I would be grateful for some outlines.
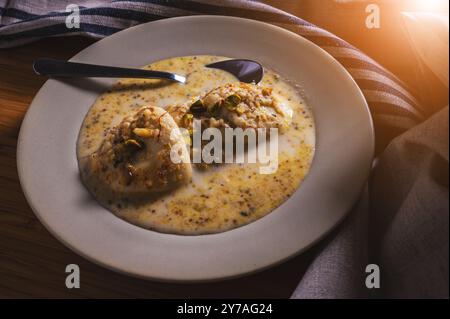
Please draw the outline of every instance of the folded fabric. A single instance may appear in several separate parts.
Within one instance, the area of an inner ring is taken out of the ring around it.
[[[449,142],[448,138],[449,126],[449,113],[446,107],[421,124],[394,139],[379,158],[369,185],[369,192],[365,191],[359,202],[341,225],[320,244],[319,251],[291,298],[449,298],[449,188]],[[380,289],[368,289],[365,285],[366,268],[367,264],[376,264],[380,270]]]
[[[414,96],[397,77],[362,52],[336,36],[299,18],[264,4],[247,0],[198,1],[160,0],[136,0],[120,1],[90,0],[78,1],[80,17],[80,28],[66,28],[66,18],[72,12],[66,12],[66,6],[74,2],[67,0],[56,1],[10,0],[0,0],[0,48],[6,48],[30,42],[43,37],[81,34],[92,37],[100,38],[141,23],[170,17],[201,14],[228,15],[260,20],[286,28],[308,39],[323,48],[341,63],[356,81],[366,97],[373,116],[377,137],[377,149],[381,150],[392,138],[423,120],[425,113]]]
[[[379,295],[386,298],[449,298],[449,120],[449,108],[445,107],[426,121],[394,139],[381,156],[373,174],[370,186],[370,261],[378,264],[382,272],[382,283]]]

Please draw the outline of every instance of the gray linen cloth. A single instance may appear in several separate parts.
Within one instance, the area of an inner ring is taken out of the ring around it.
[[[394,139],[380,157],[375,168],[367,191],[345,221],[328,237],[292,296],[296,298],[449,298],[449,193],[448,189],[449,173],[449,114],[448,106],[426,121]],[[374,263],[380,267],[380,289],[368,289],[365,285],[365,266]]]

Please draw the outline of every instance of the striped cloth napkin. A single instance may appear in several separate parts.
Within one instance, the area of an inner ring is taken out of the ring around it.
[[[67,7],[73,0],[52,1],[48,0],[35,1],[29,0],[0,0],[0,48],[7,48],[34,41],[40,38],[53,36],[84,35],[96,38],[101,38],[137,24],[177,16],[205,14],[238,16],[268,22],[288,29],[310,40],[328,52],[344,66],[356,81],[363,92],[370,107],[374,121],[377,138],[377,149],[382,150],[392,138],[422,121],[426,113],[415,97],[397,77],[375,61],[351,45],[336,36],[297,17],[259,2],[247,0],[224,0],[218,1],[192,0],[129,0],[125,1],[85,0],[76,0],[80,14],[80,28],[66,28],[66,19],[70,12],[66,12]]]

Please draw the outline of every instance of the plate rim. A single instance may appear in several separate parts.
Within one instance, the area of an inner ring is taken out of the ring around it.
[[[227,279],[231,279],[249,275],[262,271],[280,264],[302,253],[321,240],[336,228],[350,212],[352,208],[358,201],[358,198],[352,203],[346,206],[350,207],[334,224],[308,244],[296,251],[296,252],[274,262],[259,267],[255,267],[251,270],[243,272],[236,272],[235,274],[221,277],[209,277],[190,279],[185,279],[151,276],[137,273],[126,270],[107,263],[100,259],[88,255],[73,245],[69,242],[48,224],[44,217],[41,215],[31,199],[29,190],[25,184],[25,179],[23,171],[23,140],[28,130],[30,109],[41,96],[50,82],[55,80],[49,79],[44,83],[35,96],[30,104],[22,121],[18,137],[16,156],[17,171],[22,191],[28,204],[37,218],[52,235],[72,251],[93,263],[122,274],[138,278],[163,282],[172,282],[176,283],[185,282],[213,282]],[[350,74],[333,56],[316,44],[296,33],[276,25],[256,20],[244,18],[219,15],[197,15],[193,16],[182,16],[162,19],[141,24],[125,29],[97,41],[77,53],[68,60],[71,61],[78,61],[79,57],[86,50],[94,46],[100,45],[105,42],[114,40],[115,36],[121,36],[125,33],[132,33],[135,29],[147,27],[148,25],[165,24],[171,23],[172,21],[179,20],[215,19],[234,21],[243,21],[253,24],[259,24],[266,27],[272,28],[295,37],[300,38],[320,51],[342,72],[346,73],[348,79],[356,89],[364,110],[369,120],[368,124],[370,131],[371,152],[370,157],[372,162],[375,152],[375,136],[373,120],[371,113],[364,95],[354,79]],[[365,176],[367,180],[370,174],[371,166],[371,162],[367,168]],[[364,183],[361,188],[359,194],[363,192],[366,183]],[[315,155],[313,161],[311,165],[314,165]]]

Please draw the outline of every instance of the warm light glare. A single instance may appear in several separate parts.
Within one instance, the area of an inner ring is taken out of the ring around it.
[[[447,12],[448,14],[448,8],[449,8],[448,4],[448,0],[414,0],[415,4],[414,6],[415,11],[428,12]]]

